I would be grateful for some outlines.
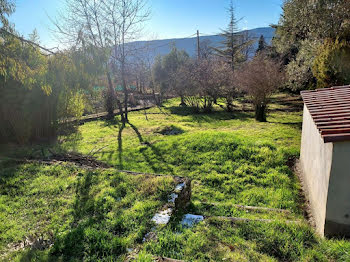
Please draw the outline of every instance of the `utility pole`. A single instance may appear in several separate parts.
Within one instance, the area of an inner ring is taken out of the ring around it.
[[[198,61],[200,58],[200,47],[199,34],[199,30],[197,30],[197,51]]]

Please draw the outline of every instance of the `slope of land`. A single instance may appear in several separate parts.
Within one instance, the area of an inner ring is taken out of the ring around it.
[[[60,137],[60,143],[50,149],[56,152],[74,151],[92,156],[119,169],[192,178],[192,200],[187,212],[205,217],[204,221],[189,228],[178,226],[182,216],[175,217],[168,225],[157,230],[157,237],[143,244],[142,236],[153,225],[150,221],[153,213],[166,201],[165,196],[173,185],[171,179],[149,181],[121,175],[116,171],[102,171],[89,175],[91,171],[79,171],[68,166],[42,167],[7,164],[2,168],[1,193],[2,220],[10,224],[0,229],[5,233],[0,240],[2,250],[6,250],[6,245],[22,239],[30,233],[52,231],[56,240],[42,251],[30,249],[17,252],[13,255],[17,260],[36,255],[38,261],[46,261],[53,257],[76,259],[111,261],[125,258],[125,249],[136,244],[140,245],[134,257],[136,261],[153,261],[155,256],[190,261],[349,261],[350,242],[343,240],[325,240],[318,237],[305,218],[305,205],[299,181],[292,169],[294,161],[299,156],[302,110],[300,97],[281,94],[274,97],[266,124],[257,122],[244,98],[236,104],[237,112],[227,113],[218,105],[211,114],[196,114],[191,108],[179,107],[179,99],[168,100],[163,107],[130,113],[130,123],[124,127],[119,121],[93,121],[81,125],[76,133]],[[281,209],[285,211],[241,208],[239,205]],[[32,155],[49,154],[46,148],[30,150]],[[87,178],[96,180],[91,190],[84,190]],[[92,197],[92,204],[88,201],[80,201],[84,196],[83,192]],[[121,205],[117,197],[124,193],[125,203]],[[74,223],[76,213],[80,214],[78,224]],[[76,202],[86,203],[75,209]],[[30,212],[25,208],[24,203],[29,203]],[[85,230],[79,234],[80,226]]]

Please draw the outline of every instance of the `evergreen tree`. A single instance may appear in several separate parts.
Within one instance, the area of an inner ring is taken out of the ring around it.
[[[13,1],[11,0],[0,0],[0,28],[9,26],[8,25],[8,16],[12,14],[13,13],[15,9],[15,5]]]
[[[256,54],[260,53],[266,49],[267,45],[265,41],[265,39],[263,35],[261,35],[258,43],[258,48],[256,52]]]
[[[40,38],[36,29],[35,28],[31,34],[29,34],[29,40],[33,42],[33,43],[40,44]]]
[[[221,42],[223,46],[223,48],[216,48],[214,49],[216,52],[218,56],[222,57],[229,63],[232,68],[233,69],[234,69],[242,44],[240,44],[240,37],[238,34],[238,26],[237,28],[238,21],[235,15],[235,11],[232,0],[228,9],[228,12],[230,19],[227,29],[223,30],[221,34],[220,35],[224,37],[224,41]]]

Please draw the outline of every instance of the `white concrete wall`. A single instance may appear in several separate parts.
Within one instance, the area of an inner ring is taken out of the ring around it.
[[[327,197],[329,181],[332,164],[333,143],[324,143],[322,138],[306,106],[304,107],[301,148],[300,158],[300,162],[303,175],[303,178],[307,192],[307,197],[310,202],[312,214],[315,220],[316,226],[316,230],[320,235],[324,236],[324,230],[326,214]]]
[[[350,141],[346,142],[340,142],[334,143],[333,154],[333,161],[329,183],[328,194],[325,235],[337,235],[350,236]]]

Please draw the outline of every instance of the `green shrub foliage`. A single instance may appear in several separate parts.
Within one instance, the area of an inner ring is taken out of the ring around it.
[[[350,1],[338,0],[285,0],[282,7],[283,11],[279,22],[276,26],[276,36],[273,41],[273,44],[286,66],[286,70],[288,78],[288,88],[294,91],[319,87],[325,87],[346,81],[348,85],[350,80],[339,71],[346,69],[346,63],[349,59],[347,48],[344,41],[350,42]]]
[[[324,42],[319,51],[318,55],[315,60],[312,69],[313,73],[317,79],[317,83],[319,87],[329,87],[337,85],[344,85],[350,83],[350,44],[345,41],[338,41],[340,40],[333,41],[329,39]]]
[[[88,89],[90,81],[82,59],[77,52],[67,52],[49,56],[41,53],[41,50],[28,43],[23,42],[7,33],[0,35],[0,142],[12,142],[23,144],[34,141],[44,142],[56,137],[57,125],[70,117],[80,117],[84,111],[85,95],[84,89]]]

